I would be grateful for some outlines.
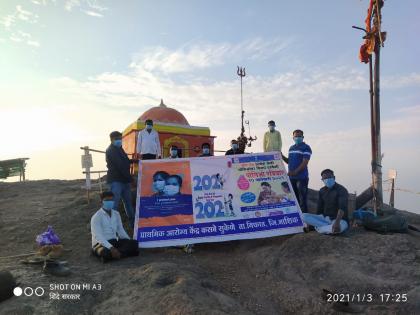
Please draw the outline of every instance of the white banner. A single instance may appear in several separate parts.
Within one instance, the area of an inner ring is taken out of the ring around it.
[[[279,153],[278,152],[197,158],[154,160],[140,161],[137,194],[135,235],[140,247],[158,247],[222,241],[268,237],[303,232],[303,226],[301,212]]]

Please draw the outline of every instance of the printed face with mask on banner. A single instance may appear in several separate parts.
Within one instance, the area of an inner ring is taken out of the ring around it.
[[[291,185],[279,153],[241,154],[242,155],[209,157],[205,159],[191,158],[140,161],[138,183],[135,232],[134,236],[138,241],[140,247],[157,247],[183,245],[188,244],[268,237],[303,232],[303,226],[300,209],[292,190]]]

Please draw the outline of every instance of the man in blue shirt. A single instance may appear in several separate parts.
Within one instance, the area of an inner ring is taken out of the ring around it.
[[[309,145],[302,141],[304,138],[302,130],[297,129],[293,133],[293,139],[295,144],[290,147],[288,157],[283,156],[283,160],[288,164],[288,174],[294,191],[301,208],[304,213],[308,212],[307,205],[308,182],[309,182],[308,170],[307,166],[311,157],[312,151]]]

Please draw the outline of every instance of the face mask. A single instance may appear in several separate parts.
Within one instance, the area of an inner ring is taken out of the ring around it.
[[[238,144],[233,144],[231,145],[233,150],[237,150],[238,148]]]
[[[112,200],[104,200],[102,203],[102,208],[105,210],[110,210],[112,209],[114,205],[114,201]]]
[[[209,148],[203,148],[203,154],[209,154],[210,151]]]
[[[122,145],[122,140],[114,140],[113,144],[118,147],[121,147]]]
[[[163,180],[158,180],[153,183],[153,184],[155,191],[163,191],[165,187],[165,181]]]
[[[326,178],[328,179],[324,179],[323,181],[326,187],[330,188],[334,186],[335,183],[335,179],[333,178]]]
[[[303,137],[296,137],[292,138],[294,139],[295,144],[299,144],[303,142]]]
[[[172,196],[177,194],[178,193],[179,193],[180,188],[179,186],[171,185],[166,185],[164,189],[164,193],[169,196]]]
[[[275,126],[270,125],[269,127],[269,131],[274,131],[275,130]]]
[[[171,150],[170,154],[171,154],[172,157],[177,157],[177,150]]]
[[[146,129],[149,130],[151,130],[153,126],[154,125],[148,125],[150,124],[146,125]]]

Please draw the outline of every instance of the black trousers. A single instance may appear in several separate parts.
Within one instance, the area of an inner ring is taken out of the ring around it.
[[[297,198],[297,200],[300,206],[303,213],[307,213],[308,211],[307,203],[308,185],[309,179],[290,179],[294,192]]]
[[[149,160],[156,159],[156,155],[154,154],[142,154],[141,157],[142,160]]]
[[[133,256],[139,256],[138,242],[135,240],[125,239],[115,240],[117,239],[112,239],[107,241],[112,244],[121,254],[121,258]],[[93,251],[94,255],[100,258],[105,262],[113,259],[110,250],[100,244],[98,244],[93,247]]]

